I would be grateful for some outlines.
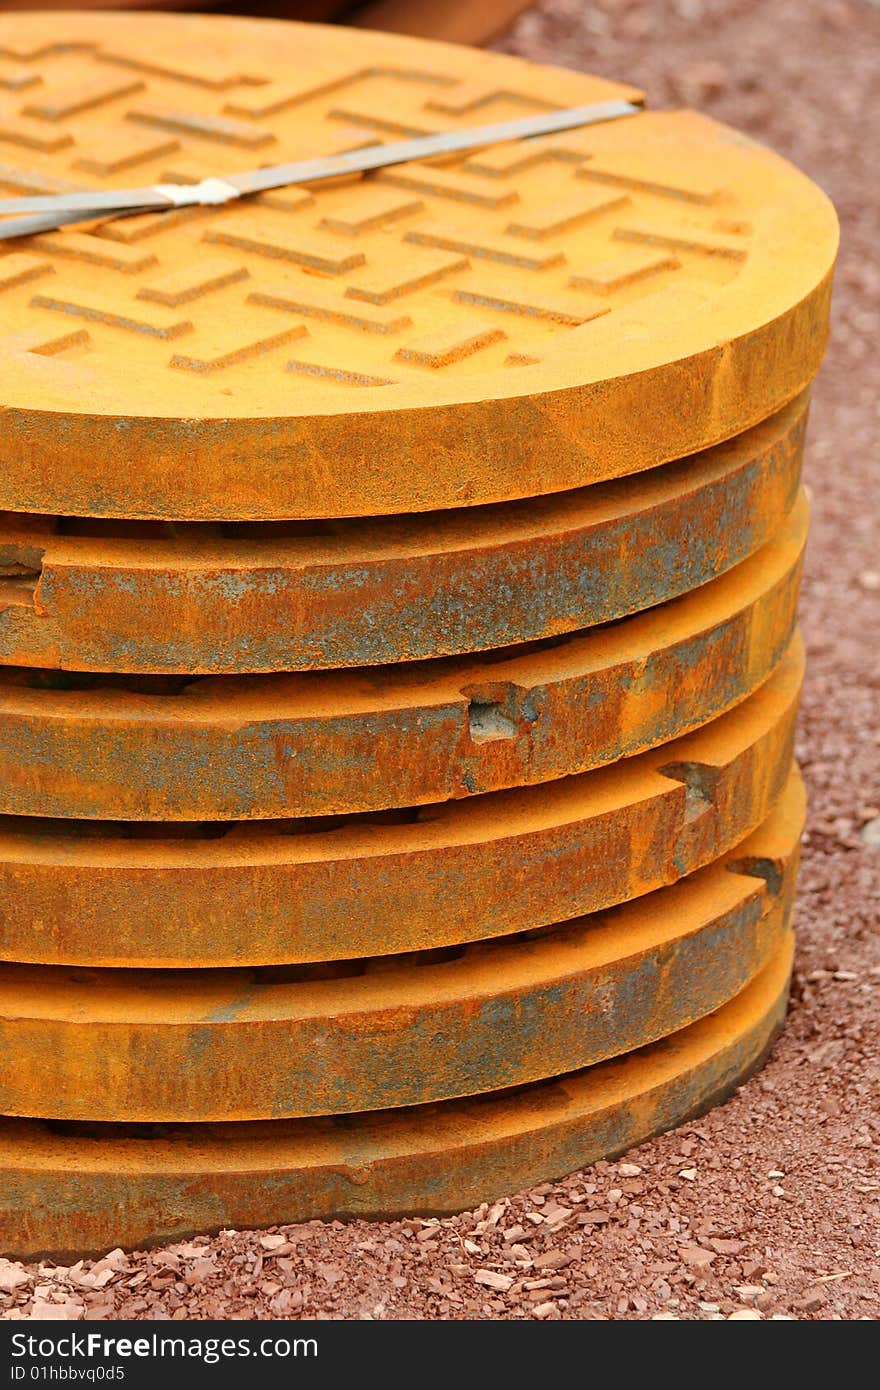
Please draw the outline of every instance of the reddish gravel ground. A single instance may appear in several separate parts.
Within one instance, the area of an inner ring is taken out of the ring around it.
[[[880,381],[876,344],[880,325],[880,213],[873,160],[877,142],[880,7],[865,0],[597,0],[550,0],[523,18],[504,46],[513,52],[640,82],[655,105],[688,102],[765,139],[809,172],[835,200],[845,227],[832,349],[815,394],[808,468],[814,524],[802,611],[811,662],[798,749],[812,795],[797,917],[800,941],[791,1016],[767,1068],[722,1108],[611,1163],[449,1220],[297,1226],[266,1233],[222,1233],[145,1254],[115,1253],[67,1270],[0,1263],[1,1316],[181,1318],[760,1318],[855,1319],[876,1317],[880,1303],[880,1117],[876,994],[880,981],[876,915],[880,884],[880,820],[877,605],[880,594],[875,461]]]

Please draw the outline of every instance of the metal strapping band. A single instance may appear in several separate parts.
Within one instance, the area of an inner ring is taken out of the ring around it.
[[[123,190],[100,190],[0,200],[0,216],[10,216],[0,224],[0,240],[37,233],[74,222],[156,211],[183,206],[221,204],[239,197],[299,183],[311,182],[519,139],[532,138],[638,114],[642,108],[626,101],[608,101],[588,106],[566,109],[491,125],[441,133],[390,144],[380,144],[330,158],[316,158],[204,180],[190,185],[157,184],[146,188]]]

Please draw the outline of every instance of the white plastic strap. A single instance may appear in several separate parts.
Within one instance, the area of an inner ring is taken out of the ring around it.
[[[159,184],[151,185],[151,189],[176,206],[182,207],[196,205],[220,205],[240,197],[242,192],[234,185],[219,178],[211,177],[194,184]]]

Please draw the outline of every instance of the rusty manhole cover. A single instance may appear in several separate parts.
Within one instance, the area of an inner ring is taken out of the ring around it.
[[[725,712],[765,680],[785,653],[793,632],[806,527],[806,504],[802,499],[778,536],[738,568],[681,598],[616,623],[531,648],[385,668],[259,677],[113,677],[0,668],[0,811],[8,814],[153,821],[242,820],[324,815],[415,806],[568,776],[663,743]]]
[[[241,1229],[290,1222],[345,1216],[385,1218],[423,1208],[427,1189],[432,1213],[454,1213],[485,1200],[486,1192],[519,1192],[541,1174],[569,1172],[637,1143],[702,1111],[760,1064],[785,1017],[794,941],[789,932],[764,967],[740,993],[712,1013],[639,1052],[534,1085],[430,1105],[325,1119],[162,1127],[162,1137],[126,1126],[45,1124],[34,1120],[6,1120],[0,1132],[0,1163],[6,1199],[0,1210],[0,1244],[12,1257],[50,1248],[55,1256],[79,1257],[84,1250],[105,1249],[114,1239],[126,1247],[141,1248],[146,1233],[175,1234],[225,1223]]]
[[[18,906],[4,925],[4,955],[31,963],[141,967],[291,964],[423,951],[527,931],[653,892],[731,849],[769,813],[789,774],[794,726],[803,673],[803,645],[798,641],[776,670],[748,699],[704,728],[614,765],[542,785],[429,807],[423,812],[230,825],[166,825],[5,817],[0,822],[0,891]]]
[[[739,849],[654,899],[634,901],[604,915],[580,918],[527,939],[485,943],[457,953],[360,960],[329,973],[325,967],[162,974],[125,970],[92,972],[21,965],[0,965],[0,1043],[22,1060],[0,1077],[2,1114],[120,1123],[266,1119],[360,1112],[432,1102],[522,1084],[573,1071],[650,1044],[724,1005],[785,946],[794,891],[804,802],[798,774],[792,774],[787,794],[767,822]],[[772,883],[753,865],[770,860],[776,868]],[[498,1016],[509,1018],[511,1026],[499,1032]],[[139,1057],[150,1057],[150,1066],[131,1065]],[[293,1066],[278,1065],[280,1056],[297,1060]],[[704,957],[712,969],[693,968]]]
[[[823,353],[837,222],[824,195],[784,160],[715,122],[691,112],[656,112],[424,166],[411,164],[333,186],[292,188],[232,206],[143,215],[30,238],[0,258],[4,327],[0,371],[5,450],[0,505],[13,510],[149,518],[258,519],[366,515],[490,502],[559,490],[638,470],[715,443],[765,418],[809,383]],[[387,35],[213,17],[15,14],[0,19],[2,187],[22,193],[180,181],[614,97],[634,97],[633,88],[500,56]]]
[[[101,672],[230,674],[370,665],[479,651],[550,637],[612,620],[682,595],[737,565],[777,534],[794,502],[799,482],[808,402],[804,394],[769,420],[719,446],[641,475],[538,499],[405,517],[283,523],[164,523],[0,515],[0,657],[6,664]]]

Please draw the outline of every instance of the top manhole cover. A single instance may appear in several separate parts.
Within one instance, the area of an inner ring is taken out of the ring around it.
[[[427,165],[411,164],[329,186],[290,188],[231,206],[142,215],[7,243],[0,261],[0,402],[3,436],[0,506],[16,510],[133,517],[243,519],[377,514],[473,504],[554,491],[642,469],[712,444],[751,425],[792,398],[814,374],[824,349],[837,221],[823,193],[779,157],[703,116],[661,111]],[[439,130],[461,128],[635,93],[632,88],[503,56],[386,35],[232,18],[18,13],[0,17],[0,185],[21,194],[190,180]]]

